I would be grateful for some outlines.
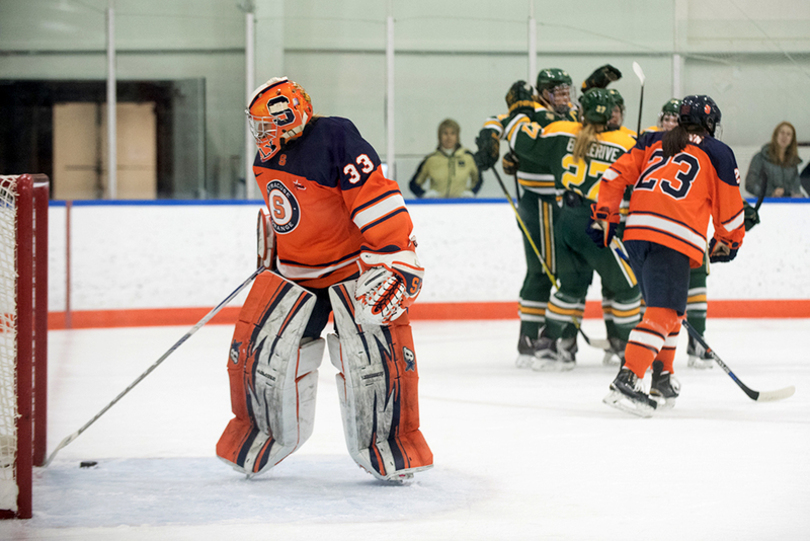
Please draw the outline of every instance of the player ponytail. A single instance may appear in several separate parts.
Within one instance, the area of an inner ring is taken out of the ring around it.
[[[704,127],[698,124],[680,124],[669,131],[663,136],[662,143],[662,147],[665,160],[683,151],[686,147],[690,140],[690,135],[695,135],[706,136],[710,135]]]
[[[574,147],[572,152],[574,160],[577,162],[584,159],[590,148],[597,140],[597,126],[598,125],[586,122],[576,137]]]

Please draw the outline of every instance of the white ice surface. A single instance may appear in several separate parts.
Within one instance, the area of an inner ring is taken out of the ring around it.
[[[316,432],[303,448],[266,475],[248,481],[214,458],[214,445],[230,416],[226,361],[232,329],[228,326],[205,326],[79,438],[61,451],[47,469],[35,469],[33,520],[0,522],[0,540],[256,539],[391,540],[519,540],[550,539],[601,540],[810,540],[810,355],[807,348],[810,320],[709,320],[708,341],[748,386],[761,391],[796,385],[796,395],[778,403],[751,402],[718,366],[708,372],[686,369],[684,334],[675,367],[683,390],[675,409],[644,420],[610,409],[601,402],[617,369],[601,366],[601,352],[580,344],[577,369],[563,374],[538,373],[513,368],[518,321],[470,322],[416,322],[413,327],[419,367],[422,429],[434,453],[436,466],[405,486],[387,486],[357,468],[345,451],[332,366],[326,358],[321,366]],[[50,332],[49,451],[98,412],[188,331],[186,327]],[[585,320],[585,331],[595,338],[605,336],[600,320]],[[99,461],[95,469],[79,469],[82,460]]]

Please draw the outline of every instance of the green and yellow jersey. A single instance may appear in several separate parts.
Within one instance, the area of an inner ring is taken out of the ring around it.
[[[584,160],[574,161],[573,152],[576,138],[582,128],[580,122],[560,121],[549,124],[544,128],[538,123],[532,122],[524,115],[518,115],[510,121],[510,128],[506,135],[511,148],[517,155],[522,165],[543,168],[550,171],[554,177],[556,189],[572,191],[593,202],[597,200],[601,177],[611,164],[635,145],[635,139],[621,130],[608,131],[597,134],[596,140],[588,151]]]
[[[524,161],[521,159],[518,166],[517,177],[518,183],[524,190],[541,196],[556,197],[558,192],[553,174],[547,166],[540,164],[535,160]],[[539,103],[535,103],[535,109],[531,117],[531,121],[543,127],[562,120],[574,121],[578,119],[576,108],[571,103],[568,111],[564,114],[558,114]],[[482,129],[489,129],[497,133],[500,139],[505,139],[511,128],[510,121],[517,120],[508,113],[487,118]]]
[[[621,125],[616,131],[618,131],[623,133],[637,140],[638,138],[638,133],[634,130],[630,129],[623,125]]]

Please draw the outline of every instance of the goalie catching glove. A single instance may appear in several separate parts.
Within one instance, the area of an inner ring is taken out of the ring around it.
[[[732,260],[736,257],[739,245],[739,244],[735,242],[730,245],[723,240],[715,237],[711,239],[709,247],[709,258],[711,263],[722,262],[728,262]]]
[[[601,207],[597,208],[595,204],[591,204],[591,214],[586,231],[588,235],[598,247],[603,248],[609,246],[616,233],[617,228],[620,222],[620,217],[618,213],[613,213],[606,207]]]
[[[414,301],[420,292],[424,274],[424,270],[413,250],[404,250],[397,252],[383,254],[379,253],[363,252],[358,262],[361,272],[355,291],[355,318],[358,323],[363,324],[385,325],[400,317]]]

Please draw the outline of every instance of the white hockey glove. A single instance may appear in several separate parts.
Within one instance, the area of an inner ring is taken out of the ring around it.
[[[415,252],[410,249],[398,252],[385,254],[362,252],[358,262],[361,272],[355,292],[355,318],[358,323],[363,324],[385,325],[401,316],[414,301],[420,292],[424,273],[424,269],[419,262]]]
[[[260,208],[258,213],[257,234],[257,267],[262,265],[265,269],[272,270],[274,266],[275,252],[275,232],[272,227],[270,212],[264,208]]]

